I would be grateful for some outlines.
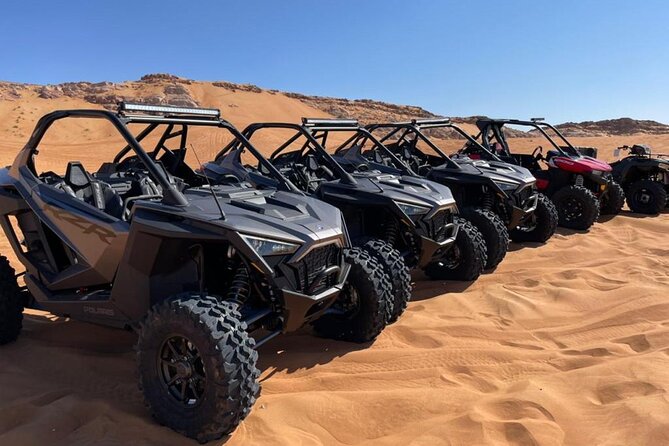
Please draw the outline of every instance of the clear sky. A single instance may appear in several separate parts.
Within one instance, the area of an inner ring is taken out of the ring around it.
[[[592,120],[625,116],[669,122],[669,24],[669,2],[661,0],[635,1],[606,0],[532,1],[347,0],[187,1],[121,0],[53,1],[5,0],[0,15],[0,79],[41,84],[71,81],[134,80],[147,73],[165,72],[200,80],[225,80],[302,93],[353,98],[368,98],[422,106],[436,113],[453,116],[481,114],[523,118],[541,115],[554,122]]]

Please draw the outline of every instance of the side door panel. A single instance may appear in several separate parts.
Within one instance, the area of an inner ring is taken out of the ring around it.
[[[42,276],[42,280],[51,291],[110,284],[114,277],[126,245],[129,226],[127,222],[117,219],[74,197],[43,183],[26,168],[21,168],[19,186],[31,192],[22,196],[31,198],[25,200],[37,217],[73,254],[71,264],[59,268],[57,273]]]

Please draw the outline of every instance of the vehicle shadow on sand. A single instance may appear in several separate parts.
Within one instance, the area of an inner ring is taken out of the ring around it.
[[[96,382],[127,386],[136,390],[135,355],[134,347],[138,337],[135,333],[62,318],[45,313],[24,315],[24,330],[18,342],[10,346],[4,347],[6,353],[11,353],[17,363],[31,364],[35,362],[30,352],[34,349],[48,350],[55,360],[59,354],[68,355],[69,361],[49,361],[48,367],[27,368],[26,373],[35,374],[35,379],[44,380],[50,379],[55,387],[67,387],[80,394],[95,397],[105,397],[89,388],[84,377],[80,382],[68,378],[72,360],[76,361],[83,370],[96,370]],[[257,366],[263,373],[262,379],[266,380],[278,371],[289,373],[310,368],[327,363],[350,352],[367,349],[373,342],[361,343],[343,342],[317,336],[311,326],[306,326],[297,331],[276,337],[258,348],[259,357]],[[101,366],[101,363],[108,363],[112,360],[117,362],[113,370]],[[137,401],[141,400],[141,394],[137,393]],[[58,381],[60,375],[66,381]],[[105,377],[106,369],[110,373]],[[121,383],[117,382],[124,377]]]

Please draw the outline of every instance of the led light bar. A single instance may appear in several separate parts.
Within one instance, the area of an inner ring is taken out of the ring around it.
[[[119,113],[129,112],[131,113],[135,112],[154,113],[173,114],[199,116],[203,116],[213,118],[220,118],[220,110],[208,108],[190,108],[170,106],[161,106],[131,103],[121,102],[118,109]]]
[[[433,125],[446,124],[450,124],[451,122],[450,118],[432,118],[430,119],[413,119],[412,118],[411,123],[415,125]]]
[[[308,118],[304,118],[303,116],[302,121],[303,125],[312,126],[339,126],[344,127],[359,126],[359,122],[354,119],[330,119]]]
[[[540,122],[545,121],[545,118],[541,117],[542,118],[531,118],[531,121],[534,122]]]

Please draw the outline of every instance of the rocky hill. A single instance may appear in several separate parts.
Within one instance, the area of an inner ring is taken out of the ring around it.
[[[669,125],[650,120],[637,120],[630,118],[619,118],[617,119],[594,121],[586,121],[577,123],[573,122],[569,122],[556,126],[567,136],[577,137],[588,136],[608,136],[612,135],[617,136],[642,133],[647,134],[669,134]]]
[[[238,104],[233,101],[226,103],[221,101],[239,97],[239,93],[248,94],[271,95],[305,104],[304,111],[317,110],[320,115],[341,118],[357,118],[361,123],[405,121],[414,118],[432,118],[438,115],[418,106],[395,104],[367,99],[349,99],[308,95],[264,89],[254,85],[217,81],[211,82],[195,81],[168,74],[149,74],[136,81],[114,82],[72,82],[50,85],[40,85],[6,82],[0,82],[0,102],[20,102],[29,98],[53,102],[53,108],[59,108],[62,100],[71,99],[114,110],[117,103],[124,100],[152,104],[183,106],[210,106],[222,109],[224,116],[233,118],[238,114],[252,115],[249,110],[230,110],[250,104],[267,102],[263,96],[257,101],[248,101]],[[624,135],[639,133],[658,134],[669,133],[669,126],[653,121],[642,121],[625,118],[604,121],[568,122],[558,126],[567,136],[591,136]],[[477,117],[452,117],[453,121],[464,126],[468,132],[477,132],[473,125]],[[534,132],[526,132],[508,129],[513,137],[532,137]],[[445,130],[433,132],[436,137],[449,138],[454,136],[453,132]]]

